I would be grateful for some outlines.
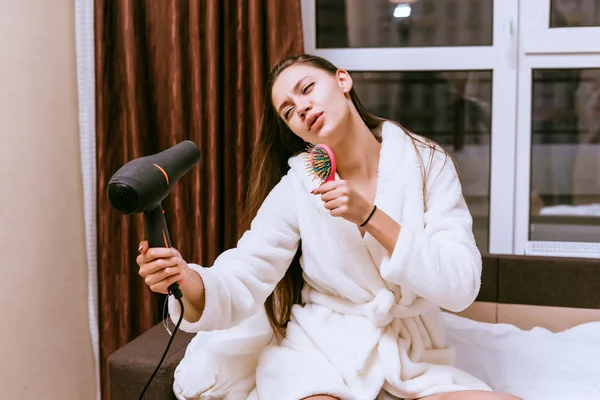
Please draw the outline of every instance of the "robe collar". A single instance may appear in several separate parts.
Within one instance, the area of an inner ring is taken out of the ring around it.
[[[411,194],[420,194],[418,203],[422,203],[423,197],[422,169],[415,149],[409,136],[396,124],[386,121],[381,126],[382,143],[378,166],[378,175],[375,204],[399,223],[406,217],[403,212],[406,189],[406,185],[409,185]],[[290,159],[289,165],[308,193],[319,186],[321,182],[313,178],[305,169],[307,153],[302,153]],[[319,196],[311,195],[312,200],[320,215],[339,227],[344,224],[347,229],[352,229],[359,233],[358,227],[340,217],[332,217],[324,206]],[[424,207],[417,207],[413,211],[422,214]],[[335,179],[339,181],[340,177],[336,172]],[[343,221],[340,225],[335,220]]]
[[[308,198],[309,205],[315,207],[302,208],[308,212],[315,211],[315,216],[308,218],[312,227],[304,233],[311,234],[321,232],[320,238],[323,250],[332,253],[328,255],[321,254],[321,258],[343,263],[344,268],[364,282],[370,282],[370,291],[376,291],[388,286],[379,275],[379,267],[384,257],[388,256],[387,252],[368,232],[362,237],[358,226],[340,217],[331,216],[319,196],[309,193],[321,184],[316,180],[305,170],[306,152],[290,159],[289,164],[295,176],[299,178]],[[423,223],[422,171],[415,148],[409,136],[396,123],[384,122],[381,127],[382,144],[380,152],[375,205],[403,227]],[[334,179],[341,179],[337,173]],[[335,255],[333,259],[329,257]]]

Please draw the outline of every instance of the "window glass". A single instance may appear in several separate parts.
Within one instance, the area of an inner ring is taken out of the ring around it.
[[[550,24],[550,28],[579,27],[600,26],[600,0],[551,0]]]
[[[493,0],[421,0],[417,1],[403,0],[316,0],[317,48],[418,47],[443,46],[475,46],[492,45],[493,19]]]
[[[530,239],[544,241],[561,241],[596,242],[600,241],[600,69],[535,69],[533,73],[531,145],[531,196]]]
[[[492,71],[421,71],[399,72],[351,72],[357,93],[365,107],[373,113],[381,117],[397,121],[414,133],[430,138],[444,147],[456,160],[460,170],[464,193],[474,219],[474,231],[480,251],[486,253],[488,248],[489,224],[489,199],[491,124]]]

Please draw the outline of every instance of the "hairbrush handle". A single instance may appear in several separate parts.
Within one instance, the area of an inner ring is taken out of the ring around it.
[[[334,154],[332,150],[327,145],[323,144],[316,145],[321,148],[326,152],[328,157],[329,157],[330,163],[330,170],[329,175],[325,178],[325,182],[333,181],[335,179],[336,169],[336,162]]]

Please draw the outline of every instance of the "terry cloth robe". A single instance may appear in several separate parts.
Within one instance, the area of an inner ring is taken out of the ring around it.
[[[382,139],[375,204],[402,226],[392,256],[368,233],[363,237],[356,225],[340,217],[331,216],[318,195],[309,194],[319,183],[306,173],[304,166],[305,153],[289,159],[290,169],[267,197],[253,222],[236,247],[221,254],[210,269],[190,264],[202,277],[205,287],[206,305],[200,320],[192,323],[184,320],[180,329],[196,333],[175,373],[174,391],[179,399],[211,399],[298,400],[312,395],[329,394],[345,400],[371,400],[385,392],[401,398],[413,399],[438,393],[462,390],[491,390],[486,384],[453,366],[454,350],[447,345],[441,310],[461,311],[473,302],[480,288],[481,258],[472,233],[472,219],[465,202],[453,161],[442,153],[420,145],[423,167],[410,137],[397,125],[386,121],[381,128]],[[280,342],[274,339],[264,312],[264,302],[284,275],[300,243],[302,247],[301,264],[305,281],[302,297],[304,305],[294,305],[285,338]],[[172,321],[176,322],[180,315],[179,304],[170,297],[169,310]],[[428,171],[424,198],[423,168]]]

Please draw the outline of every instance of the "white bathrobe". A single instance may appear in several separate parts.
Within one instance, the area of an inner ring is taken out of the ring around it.
[[[402,226],[392,256],[368,233],[363,238],[356,225],[342,218],[331,216],[319,197],[309,192],[320,184],[305,172],[304,153],[289,160],[290,169],[268,196],[253,222],[236,247],[223,253],[210,269],[190,264],[202,277],[205,285],[206,307],[198,322],[182,321],[181,330],[197,332],[175,374],[174,391],[179,399],[207,399],[298,400],[315,394],[329,394],[345,400],[371,400],[385,392],[401,398],[413,399],[443,392],[471,389],[490,390],[487,385],[453,366],[453,349],[447,346],[440,308],[455,311],[463,310],[474,301],[480,288],[481,258],[472,233],[472,221],[453,162],[441,152],[432,152],[425,146],[419,149],[424,165],[420,164],[416,149],[408,135],[395,124],[385,122],[383,128],[375,204]],[[285,338],[280,343],[274,339],[264,312],[264,302],[284,275],[301,240],[302,250],[301,263],[306,284],[302,294],[304,305],[294,305]],[[180,317],[179,304],[170,297],[169,309],[172,322]],[[425,189],[423,181],[423,166],[428,171]]]

